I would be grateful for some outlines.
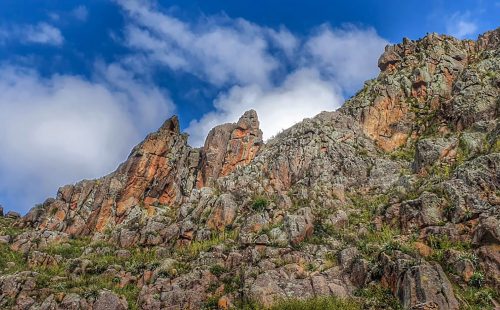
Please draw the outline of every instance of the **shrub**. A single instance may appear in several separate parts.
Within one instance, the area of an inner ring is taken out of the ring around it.
[[[264,197],[256,197],[253,201],[251,206],[254,211],[258,211],[259,212],[264,211],[269,204],[269,201]]]
[[[483,286],[484,282],[484,274],[480,272],[474,272],[472,276],[469,281],[469,284],[473,286],[478,288]]]
[[[214,275],[218,277],[219,277],[226,272],[227,272],[226,268],[225,268],[222,266],[218,265],[214,265],[210,267],[209,271]]]

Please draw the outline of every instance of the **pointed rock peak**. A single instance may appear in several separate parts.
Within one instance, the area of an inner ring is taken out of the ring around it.
[[[246,111],[240,118],[237,124],[239,128],[240,127],[244,129],[251,128],[259,128],[259,122],[257,113],[255,110],[251,109],[251,110]]]
[[[141,156],[146,153],[159,155],[167,151],[169,147],[171,147],[171,142],[177,140],[174,138],[180,136],[180,128],[179,121],[177,116],[172,116],[164,122],[160,128],[155,132],[148,134],[144,140],[134,147],[134,148],[130,154],[129,157]]]
[[[260,143],[262,139],[262,132],[259,127],[260,125],[257,114],[255,110],[252,109],[245,112],[240,118],[237,124],[237,128],[234,133],[241,137],[243,133],[244,135],[248,134],[254,136],[258,138]]]
[[[180,127],[178,117],[175,115],[165,121],[158,131],[159,132],[169,132],[180,133]]]
[[[230,123],[217,126],[210,131],[205,142],[203,149],[203,159],[201,167],[201,171],[198,181],[198,188],[211,183],[216,178],[227,175],[233,171],[238,167],[246,165],[251,162],[258,153],[262,145],[262,132],[259,128],[259,123],[257,114],[255,110],[249,110],[242,115],[236,124]]]

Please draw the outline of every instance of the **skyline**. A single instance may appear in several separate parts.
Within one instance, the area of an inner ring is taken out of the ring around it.
[[[182,128],[190,134],[190,144],[199,146],[210,128],[225,122],[235,122],[245,109],[257,109],[265,139],[304,118],[313,116],[323,110],[334,110],[378,73],[377,60],[386,45],[401,42],[402,38],[419,39],[429,31],[473,39],[479,34],[497,27],[500,2],[490,1],[431,1],[404,3],[393,1],[356,1],[334,5],[319,0],[305,4],[291,0],[285,8],[277,1],[230,2],[221,0],[218,4],[197,1],[169,2],[133,1],[67,1],[63,3],[40,1],[34,9],[34,1],[18,2],[9,0],[0,4],[0,115],[2,127],[0,138],[0,203],[7,209],[25,213],[36,203],[55,195],[59,186],[87,178],[96,178],[111,172],[148,133],[157,129],[164,120],[175,114],[179,116]],[[391,11],[412,13],[395,16]]]

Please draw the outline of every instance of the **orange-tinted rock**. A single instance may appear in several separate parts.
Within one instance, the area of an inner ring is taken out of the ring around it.
[[[236,124],[224,124],[216,127],[211,130],[208,135],[203,148],[203,156],[201,168],[201,173],[198,178],[198,187],[203,187],[219,177],[228,175],[238,167],[250,163],[257,154],[262,144],[262,132],[259,128],[259,123],[257,115],[253,109],[244,113]]]
[[[369,109],[367,109],[362,120],[363,131],[371,138],[376,141],[379,146],[386,151],[392,151],[405,143],[409,133],[400,132],[396,124],[406,116],[409,108],[407,104],[403,104],[398,98],[379,97]]]
[[[230,309],[231,304],[227,296],[222,296],[218,301],[218,305],[219,309]]]
[[[415,242],[414,245],[415,248],[419,253],[421,255],[424,257],[427,257],[431,255],[432,253],[432,249],[424,243],[422,242]]]

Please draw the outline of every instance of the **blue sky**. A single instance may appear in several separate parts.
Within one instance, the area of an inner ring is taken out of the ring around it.
[[[335,110],[367,80],[378,75],[377,60],[386,44],[400,42],[403,37],[417,39],[429,32],[449,34],[462,38],[476,38],[479,33],[499,27],[500,1],[375,1],[333,1],[223,0],[213,1],[73,0],[3,0],[0,4],[0,149],[0,205],[24,213],[36,203],[55,195],[59,186],[86,178],[99,177],[111,171],[126,158],[131,148],[173,114],[179,115],[182,128],[190,134],[190,144],[200,146],[210,128],[219,123],[236,121],[243,111],[254,107],[259,114],[264,135],[268,137],[304,118],[313,116],[323,110]]]

